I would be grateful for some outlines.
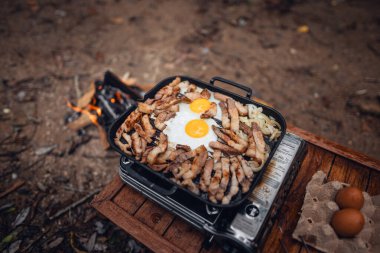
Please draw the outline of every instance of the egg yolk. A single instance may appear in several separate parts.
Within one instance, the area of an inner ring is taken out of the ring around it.
[[[200,119],[196,119],[188,122],[185,127],[185,131],[190,137],[199,138],[203,137],[207,134],[209,130],[209,126],[208,125],[204,120]]]
[[[196,113],[202,113],[209,109],[211,104],[207,99],[201,98],[193,101],[190,105],[190,110]]]

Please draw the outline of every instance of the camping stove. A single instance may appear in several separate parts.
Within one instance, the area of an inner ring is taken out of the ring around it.
[[[203,245],[208,248],[215,239],[221,245],[226,252],[240,252],[243,250],[247,252],[255,252],[260,251],[260,246],[264,241],[274,222],[277,212],[281,206],[294,179],[297,173],[306,151],[305,141],[293,134],[287,133],[283,139],[275,154],[260,183],[254,190],[249,198],[239,206],[235,208],[219,208],[211,207],[195,199],[190,198],[181,191],[169,192],[162,194],[155,190],[155,184],[152,178],[149,184],[144,183],[143,177],[137,173],[133,167],[137,165],[130,162],[126,157],[122,156],[120,162],[120,177],[124,182],[163,207],[184,219],[198,229],[204,232],[208,236]]]

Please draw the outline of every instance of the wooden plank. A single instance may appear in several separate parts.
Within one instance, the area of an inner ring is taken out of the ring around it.
[[[109,219],[114,223],[143,244],[150,249],[155,252],[162,253],[170,253],[185,252],[179,248],[151,229],[144,224],[139,221],[134,217],[111,201],[104,201],[99,203],[96,207],[97,210]]]
[[[211,248],[207,250],[204,248],[201,249],[200,253],[226,253],[222,250],[222,246],[221,248],[216,242],[214,242],[211,247]]]
[[[146,199],[144,196],[133,189],[132,188],[125,185],[119,193],[114,197],[113,202],[124,210],[133,215],[142,205]]]
[[[111,200],[122,188],[124,185],[119,176],[117,176],[119,175],[115,176],[113,180],[107,185],[104,188],[100,193],[96,195],[91,203],[91,205],[95,207],[95,209],[97,205],[103,201]]]
[[[176,217],[172,224],[165,233],[164,236],[167,240],[171,242],[178,247],[182,249],[186,252],[199,252],[201,248],[204,239],[203,235],[192,226],[180,218]]]
[[[159,234],[162,235],[166,230],[174,219],[175,215],[166,210],[153,202],[149,200],[147,200],[136,213],[135,216],[137,219],[151,228]]]
[[[307,141],[313,144],[331,152],[356,162],[373,169],[380,171],[380,161],[377,159],[366,155],[349,148],[343,146],[334,142],[301,129],[291,125],[287,125],[287,131],[295,134]]]
[[[310,180],[312,176],[316,171],[321,170],[328,174],[330,169],[335,155],[316,146],[309,144],[308,147],[308,152],[305,158],[289,192],[288,196],[279,212],[279,214],[267,239],[263,246],[263,252],[283,252],[284,250],[279,241],[282,240],[284,246],[288,252],[298,252],[300,248],[300,244],[295,240],[291,236],[295,228],[299,218],[299,212],[302,206],[307,184]]]
[[[380,172],[379,172],[372,170],[370,172],[369,182],[366,191],[372,196],[374,196],[380,194]]]
[[[349,160],[339,156],[337,156],[335,160],[331,171],[328,177],[329,182],[334,180],[346,183],[359,188],[365,190],[367,186],[369,177],[369,169],[357,163],[355,163]]]

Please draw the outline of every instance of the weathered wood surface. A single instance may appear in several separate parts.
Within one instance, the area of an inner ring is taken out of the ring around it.
[[[366,155],[336,143],[320,136],[318,136],[302,129],[296,127],[292,125],[288,125],[286,130],[297,135],[302,138],[306,141],[320,147],[337,155],[341,156],[350,160],[356,162],[373,169],[380,171],[380,160]]]
[[[209,251],[201,247],[205,236],[178,217],[160,207],[129,187],[123,185],[123,184],[117,175],[114,180],[93,200],[92,204],[97,210],[139,241],[155,252],[222,252],[219,246],[214,244]],[[380,171],[372,168],[380,168],[379,164],[374,160],[363,162],[363,155],[346,156],[346,150],[334,151],[337,147],[325,149],[326,141],[322,142],[321,146],[317,145],[318,139],[309,139],[308,152],[294,181],[287,198],[280,210],[275,223],[262,248],[264,252],[318,252],[310,247],[306,250],[302,244],[292,238],[291,235],[297,223],[305,192],[305,188],[314,173],[320,169],[328,175],[328,180],[336,180],[354,185],[366,191],[371,195],[380,194]],[[357,162],[353,161],[354,157],[358,158]]]

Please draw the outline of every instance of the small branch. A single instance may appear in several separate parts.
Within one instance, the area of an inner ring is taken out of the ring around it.
[[[25,184],[25,181],[18,179],[9,187],[9,188],[4,191],[5,192],[0,193],[0,199],[6,196],[12,192],[16,190],[20,187]]]
[[[74,85],[76,93],[77,99],[78,99],[82,96],[81,91],[79,85],[79,77],[80,76],[76,75],[74,77]]]
[[[55,214],[49,217],[49,220],[55,220],[53,219],[57,218],[67,212],[73,208],[78,207],[76,206],[80,205],[97,193],[100,192],[100,189],[97,189],[95,190],[77,201],[66,207],[62,209]]]

